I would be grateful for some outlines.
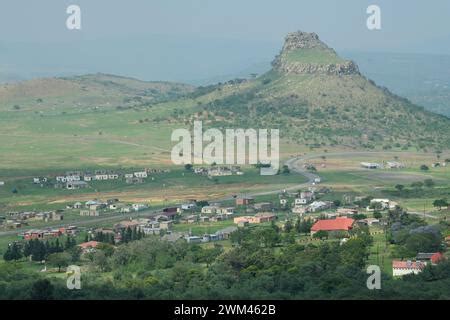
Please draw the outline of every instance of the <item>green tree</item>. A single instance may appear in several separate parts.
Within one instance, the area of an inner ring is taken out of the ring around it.
[[[93,255],[93,262],[100,270],[100,271],[104,272],[109,269],[109,264],[108,259],[105,253],[101,250],[97,250]]]
[[[411,184],[411,188],[412,187],[416,189],[419,189],[423,187],[424,183],[423,185],[423,182],[419,181],[418,182],[414,182]]]
[[[449,205],[449,204],[446,199],[436,199],[438,200],[434,200],[433,205],[435,207],[439,208],[439,210],[442,210],[442,207],[448,207]]]
[[[373,217],[376,219],[381,219],[382,217],[382,213],[378,211],[376,211],[373,213]]]
[[[294,226],[293,225],[291,220],[287,220],[284,226],[284,230],[286,233],[290,233],[292,230]]]
[[[81,248],[77,246],[74,246],[65,251],[70,255],[71,259],[72,264],[73,263],[76,263],[80,261],[81,256],[82,252],[82,250]]]
[[[31,299],[36,300],[49,300],[53,299],[54,287],[51,282],[47,279],[40,279],[33,283],[30,295],[31,295]]]
[[[96,249],[99,250],[103,251],[104,253],[107,257],[111,257],[113,255],[114,251],[114,246],[108,243],[102,243],[98,245]]]
[[[435,182],[431,179],[425,179],[424,181],[424,185],[429,188],[431,188],[435,186]]]
[[[313,238],[317,239],[321,239],[328,238],[328,232],[323,230],[320,230],[313,234]]]
[[[11,247],[11,245],[8,245],[6,250],[3,256],[3,259],[6,261],[12,261],[13,259]]]
[[[58,253],[53,253],[48,256],[47,261],[50,265],[56,266],[58,268],[58,272],[61,272],[61,268],[63,267],[67,267],[70,263],[72,261],[72,257],[69,253],[63,252],[56,252]]]

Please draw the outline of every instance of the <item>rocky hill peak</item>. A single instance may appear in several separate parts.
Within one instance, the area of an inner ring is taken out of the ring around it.
[[[344,75],[359,74],[358,66],[354,62],[345,60],[339,57],[335,51],[320,40],[318,34],[299,31],[290,33],[286,36],[284,45],[280,53],[272,63],[275,70],[286,74],[316,74],[339,75]]]
[[[310,33],[299,31],[290,33],[286,36],[284,45],[282,51],[286,52],[298,49],[309,49],[316,48],[325,49],[329,49],[327,45],[321,41],[316,33]]]

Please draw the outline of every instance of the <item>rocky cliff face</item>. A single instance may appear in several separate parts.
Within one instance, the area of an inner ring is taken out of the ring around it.
[[[342,63],[334,64],[318,64],[289,62],[281,61],[274,66],[277,70],[287,74],[317,74],[338,75],[342,75],[359,74],[359,70],[357,65],[351,61],[346,61]]]
[[[313,33],[308,33],[299,31],[287,35],[282,51],[275,59],[272,63],[273,67],[278,71],[287,74],[314,74],[337,75],[344,75],[359,74],[358,66],[352,61],[346,61],[339,58],[335,51],[320,40],[317,34]],[[314,60],[314,57],[308,61],[296,60],[287,58],[289,54],[293,52],[301,53],[308,50],[309,54],[314,53],[318,56],[324,54],[324,55],[332,58],[330,63],[325,62],[321,59]]]

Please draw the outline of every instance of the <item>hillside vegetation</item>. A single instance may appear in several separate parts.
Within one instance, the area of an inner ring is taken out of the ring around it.
[[[297,32],[287,36],[283,50],[274,60],[272,70],[254,79],[238,79],[205,87],[198,87],[168,82],[146,82],[128,78],[102,74],[63,78],[41,79],[0,86],[0,154],[7,154],[0,163],[0,169],[61,168],[114,165],[125,166],[170,165],[171,133],[174,128],[189,128],[195,120],[204,120],[204,127],[213,126],[220,128],[279,128],[282,139],[282,152],[308,148],[334,149],[338,148],[421,151],[436,152],[450,149],[450,119],[427,111],[389,92],[363,76],[353,62],[343,60],[314,34]]]

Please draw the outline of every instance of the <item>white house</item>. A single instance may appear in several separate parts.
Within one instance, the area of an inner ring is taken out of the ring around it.
[[[196,206],[196,204],[194,203],[188,203],[186,204],[182,204],[181,207],[182,210],[191,210],[195,208]]]
[[[302,214],[306,213],[307,209],[306,207],[302,206],[294,206],[292,209],[292,213],[298,214],[302,215]]]
[[[135,172],[134,175],[136,178],[147,178],[148,176],[147,172],[145,171],[141,171],[143,172]]]
[[[316,201],[312,203],[311,203],[308,208],[309,211],[314,212],[325,209],[329,209],[331,207],[331,203],[330,202],[320,201]]]
[[[108,180],[108,175],[106,174],[96,174],[95,176],[95,180],[102,181]]]
[[[363,168],[370,169],[377,169],[381,167],[381,165],[377,163],[361,162],[360,164]]]
[[[304,198],[296,198],[294,201],[294,205],[296,206],[300,205],[304,205],[308,203],[308,199]]]
[[[425,268],[426,264],[425,262],[415,261],[405,261],[393,260],[392,263],[393,272],[393,276],[403,276],[409,274],[417,274],[421,272]]]
[[[143,210],[147,208],[147,205],[143,204],[132,204],[132,207],[134,211],[139,211]]]
[[[234,213],[235,208],[233,207],[225,207],[223,208],[219,208],[217,211],[217,213],[227,215],[233,215]]]
[[[402,163],[394,161],[389,161],[386,163],[386,167],[392,169],[398,169],[406,167],[402,164]]]
[[[109,209],[112,210],[117,210],[122,208],[125,207],[125,204],[121,203],[113,203],[109,205]]]
[[[66,181],[69,182],[80,181],[81,179],[82,178],[78,175],[70,175],[66,176]]]
[[[86,188],[88,187],[88,184],[86,182],[82,181],[73,181],[71,182],[67,182],[66,185],[66,189],[71,190],[76,190]]]
[[[370,206],[367,207],[367,211],[373,211],[370,207],[375,204],[380,204],[382,210],[387,209],[391,207],[390,204],[390,200],[388,199],[372,199],[370,202]]]
[[[204,214],[215,214],[218,210],[219,208],[215,206],[204,206],[203,208],[202,206],[201,212]]]

